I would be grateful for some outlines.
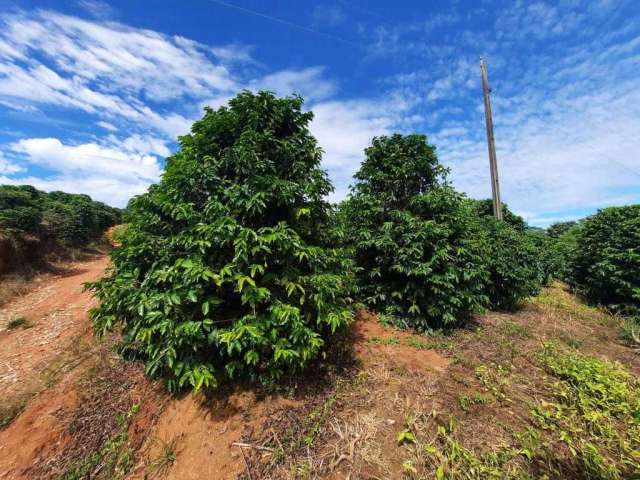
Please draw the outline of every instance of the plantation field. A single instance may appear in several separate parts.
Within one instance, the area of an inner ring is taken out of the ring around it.
[[[130,200],[125,211],[107,209],[84,196],[39,192],[27,186],[5,189],[2,222],[11,246],[35,232],[68,247],[85,246],[120,218],[126,223],[107,232],[113,248],[50,276],[39,276],[39,285],[4,295],[0,341],[0,478],[51,479],[420,479],[640,479],[640,303],[640,204],[605,208],[584,219],[535,229],[503,204],[504,221],[492,217],[492,201],[473,199],[453,187],[433,145],[421,134],[373,137],[346,199],[335,205],[326,200],[334,186],[321,166],[322,149],[308,129],[314,113],[304,110],[302,97],[244,91],[216,110],[209,108],[180,141],[159,182]],[[64,212],[61,232],[51,212]],[[75,227],[87,233],[73,244]],[[56,210],[51,195],[69,206]]]
[[[106,264],[104,256],[79,266],[77,272],[47,281],[31,293],[3,307],[2,318],[19,312],[32,326],[0,331],[3,372],[0,381],[4,429],[0,430],[0,479],[68,478],[267,479],[304,478],[556,478],[626,478],[639,464],[638,416],[640,360],[637,352],[619,342],[619,319],[581,303],[560,284],[554,284],[514,313],[492,313],[476,317],[469,326],[450,335],[421,336],[381,325],[374,315],[361,311],[344,341],[303,376],[287,378],[275,391],[248,385],[225,386],[214,393],[174,396],[148,381],[140,364],[123,360],[111,351],[117,332],[100,340],[92,338],[87,311],[93,300],[81,287],[87,276],[100,276]],[[61,333],[56,318],[74,318]],[[7,393],[22,388],[21,396]],[[28,363],[35,352],[39,361]]]

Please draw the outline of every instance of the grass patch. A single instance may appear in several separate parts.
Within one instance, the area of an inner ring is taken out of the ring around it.
[[[406,342],[407,346],[418,349],[425,350],[431,350],[451,352],[454,348],[453,342],[444,340],[436,340],[424,341],[419,339],[413,338],[408,338]]]
[[[178,438],[175,437],[169,440],[156,439],[160,447],[160,452],[158,456],[147,463],[147,468],[153,477],[162,477],[171,467],[175,463],[177,456],[177,444]]]
[[[7,329],[10,330],[14,330],[20,328],[25,329],[32,328],[34,325],[30,322],[24,317],[17,317],[17,318],[10,320],[7,324]]]
[[[526,339],[531,337],[531,333],[528,327],[514,321],[508,320],[502,324],[502,329],[505,335],[521,339]]]
[[[630,346],[636,348],[640,348],[640,318],[626,317],[622,319],[620,330],[620,334],[623,341]]]
[[[23,411],[26,405],[26,400],[22,400],[11,404],[0,405],[0,430],[3,429],[13,422],[13,420],[19,416]]]
[[[463,411],[468,411],[472,406],[479,405],[483,405],[488,403],[491,401],[491,397],[485,394],[479,392],[475,392],[470,395],[464,394],[458,396],[458,402]]]
[[[400,339],[395,336],[387,337],[373,336],[368,339],[368,343],[372,343],[378,345],[399,345],[400,343]]]
[[[133,461],[134,451],[130,444],[128,436],[128,429],[134,416],[139,410],[139,405],[133,405],[129,411],[125,414],[120,415],[118,419],[119,429],[105,444],[98,452],[92,453],[70,467],[63,473],[57,477],[60,480],[79,480],[87,478],[121,479],[125,477],[133,465]]]
[[[614,480],[625,478],[637,478],[640,461],[640,382],[619,363],[603,360],[574,351],[564,351],[557,343],[547,342],[539,355],[539,362],[558,380],[550,386],[556,401],[538,405],[533,413],[541,428],[551,431],[561,443],[565,444],[577,462],[579,470],[585,472],[591,478]]]

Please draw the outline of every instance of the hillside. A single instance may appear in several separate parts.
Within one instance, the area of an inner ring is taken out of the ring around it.
[[[560,284],[553,285],[514,314],[493,313],[476,318],[470,327],[448,336],[416,335],[381,326],[372,315],[362,311],[340,350],[303,377],[291,378],[275,392],[249,386],[226,387],[214,394],[171,396],[145,379],[141,365],[123,360],[109,351],[114,339],[93,340],[85,310],[92,302],[80,283],[101,273],[105,258],[96,258],[1,309],[3,323],[12,316],[25,316],[33,328],[0,331],[3,371],[0,380],[3,397],[3,423],[9,423],[0,433],[0,478],[83,478],[91,473],[90,478],[244,479],[321,478],[532,478],[546,474],[551,478],[623,478],[619,472],[637,470],[639,450],[637,430],[631,419],[638,400],[638,381],[624,372],[640,375],[640,356],[618,341],[618,319],[581,303]],[[553,369],[569,358],[572,368],[567,374]],[[62,334],[58,327],[60,318],[70,319]],[[72,297],[58,298],[60,290],[74,292]],[[605,457],[592,454],[594,444]],[[570,374],[582,380],[573,385]],[[617,404],[619,395],[624,395],[624,403]]]

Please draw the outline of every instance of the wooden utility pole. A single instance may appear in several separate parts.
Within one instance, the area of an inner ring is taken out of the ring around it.
[[[490,91],[487,74],[486,66],[483,58],[481,56],[480,60],[485,114],[486,118],[486,126],[491,178],[493,206],[493,211],[494,215],[497,219],[502,220],[502,207],[500,195],[500,190],[494,139],[493,122],[489,95]]]

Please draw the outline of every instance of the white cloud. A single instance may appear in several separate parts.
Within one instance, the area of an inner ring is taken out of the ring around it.
[[[333,95],[337,90],[337,86],[334,81],[324,78],[323,74],[326,68],[317,66],[303,69],[304,70],[282,70],[255,80],[249,83],[249,87],[253,90],[268,90],[273,91],[279,95],[289,95],[293,93],[298,93],[310,101],[320,100]]]
[[[11,162],[5,158],[0,150],[0,175],[4,175],[13,174],[24,170],[19,166]]]
[[[321,102],[312,106],[314,118],[310,126],[311,133],[317,138],[319,144],[324,151],[322,166],[328,170],[334,182],[336,190],[330,197],[330,201],[339,201],[346,197],[348,190],[348,186],[352,181],[352,176],[358,169],[364,158],[364,149],[370,144],[372,137],[392,133],[402,121],[402,117],[407,106],[399,102],[388,100],[375,101],[363,99],[358,100]]]
[[[90,143],[68,145],[56,138],[26,138],[13,143],[9,146],[14,162],[9,164],[9,169],[3,169],[3,161],[0,155],[0,183],[13,184],[30,184],[47,191],[60,190],[75,193],[85,193],[96,199],[112,205],[124,207],[130,197],[144,192],[149,184],[158,181],[161,172],[160,163],[154,154],[165,155],[169,153],[163,141],[153,137],[147,138],[137,135],[133,135],[121,142],[113,137],[108,138],[109,145]],[[17,160],[26,165],[36,165],[52,173],[41,176],[24,174],[14,175],[26,169],[17,167]]]
[[[74,176],[87,175],[103,175],[107,178],[115,179],[152,182],[158,180],[161,169],[156,157],[143,153],[134,153],[133,145],[135,140],[119,149],[102,146],[94,143],[88,143],[77,145],[66,145],[56,138],[30,138],[20,140],[10,145],[10,149],[26,161],[35,164],[46,167],[60,173]],[[148,149],[149,145],[144,145]]]
[[[92,16],[99,19],[104,19],[109,18],[114,16],[116,12],[114,8],[106,2],[101,0],[78,0],[77,4],[88,13]]]
[[[116,126],[111,123],[104,121],[99,121],[95,124],[105,129],[106,130],[113,132],[117,131],[118,129]]]

